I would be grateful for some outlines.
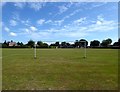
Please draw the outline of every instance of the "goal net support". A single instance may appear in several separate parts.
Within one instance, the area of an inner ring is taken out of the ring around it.
[[[86,52],[86,41],[79,41],[84,43],[84,58],[86,58],[87,57]]]
[[[37,44],[35,42],[34,47],[34,58],[35,60],[37,56],[36,55],[36,46]]]
[[[84,47],[83,45],[84,49],[84,58],[86,58],[87,57],[86,52],[86,44],[87,46],[86,41],[81,41],[79,42],[84,43]],[[36,50],[37,43],[35,41],[34,48],[34,59],[38,58],[37,57]]]

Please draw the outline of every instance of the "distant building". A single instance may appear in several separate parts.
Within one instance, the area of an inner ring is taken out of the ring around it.
[[[17,43],[15,42],[10,42],[9,44],[10,48],[12,46],[17,46]]]

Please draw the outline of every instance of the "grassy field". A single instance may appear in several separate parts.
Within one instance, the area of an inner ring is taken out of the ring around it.
[[[3,49],[3,62],[2,60],[3,67],[2,84],[3,90],[112,90],[117,89],[118,83],[118,50],[108,49],[87,49],[87,57],[85,60],[83,57],[85,52],[81,49],[37,49],[37,59],[34,59],[33,53],[33,49]]]

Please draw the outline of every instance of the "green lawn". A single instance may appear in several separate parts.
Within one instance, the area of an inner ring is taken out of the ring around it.
[[[85,59],[83,58],[84,54],[84,53],[83,49],[37,49],[37,59],[34,59],[33,52],[35,51],[32,49],[3,49],[3,58],[2,64],[3,68],[2,83],[3,90],[113,90],[117,89],[118,85],[117,83],[118,79],[118,50],[112,49],[87,49],[87,58]]]

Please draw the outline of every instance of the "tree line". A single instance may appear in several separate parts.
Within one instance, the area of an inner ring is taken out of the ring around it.
[[[120,47],[120,39],[119,37],[118,42],[113,42],[115,43],[111,44],[112,43],[112,39],[109,38],[104,40],[100,43],[100,41],[96,40],[90,41],[90,46],[88,46],[88,41],[85,39],[75,40],[74,43],[65,42],[65,41],[60,43],[59,41],[56,42],[49,45],[50,44],[41,41],[37,41],[36,47],[39,48],[76,48],[87,47],[94,48],[98,47],[96,48],[105,47],[105,48],[108,47],[106,48],[111,47]],[[23,42],[16,42],[18,43],[11,41],[13,40],[9,41],[6,41],[6,40],[2,43],[2,47],[5,48],[11,48],[9,47],[14,48],[34,48],[35,46],[35,41],[31,40],[28,41],[27,44],[23,44]]]

